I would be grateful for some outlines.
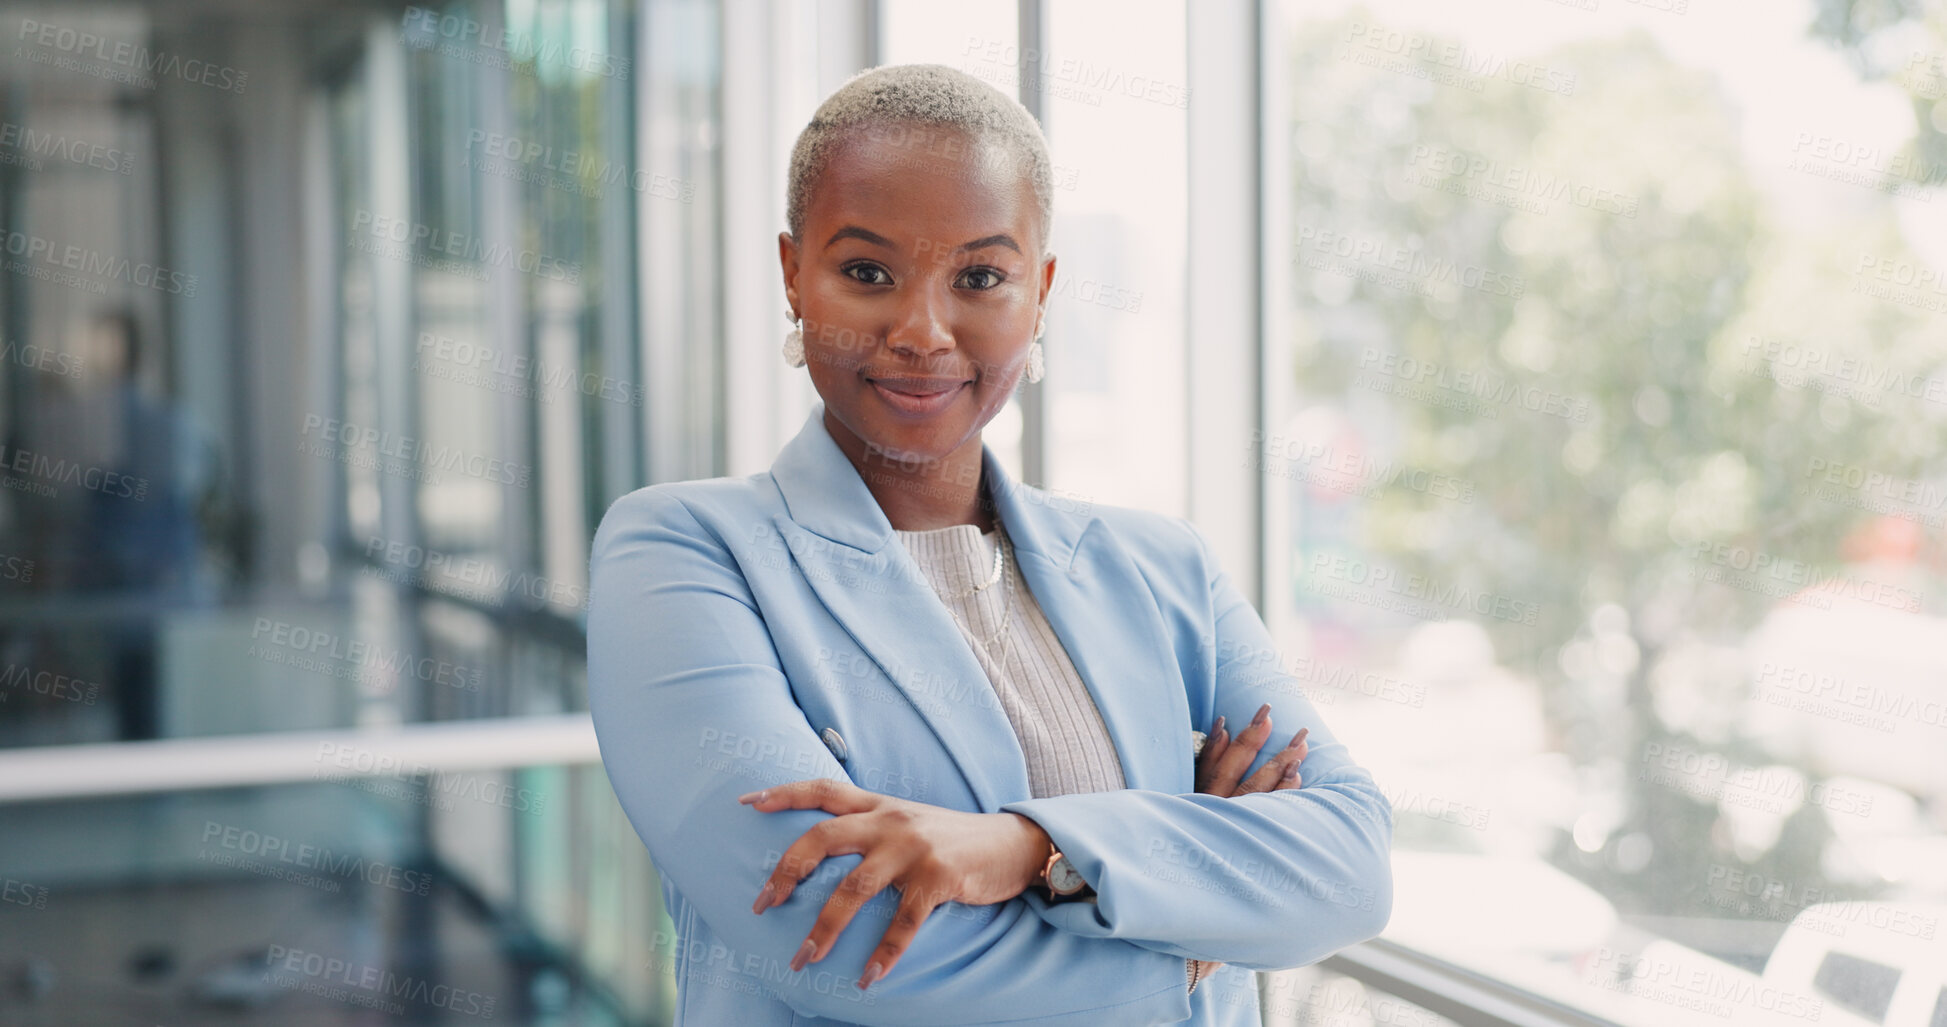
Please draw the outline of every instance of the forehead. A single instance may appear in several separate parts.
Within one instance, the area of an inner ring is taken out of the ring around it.
[[[931,125],[897,123],[857,128],[841,139],[806,200],[807,223],[833,222],[898,227],[920,234],[960,240],[1007,230],[1026,244],[1038,219],[1038,208],[1028,174],[1009,158],[1004,146],[959,129]]]

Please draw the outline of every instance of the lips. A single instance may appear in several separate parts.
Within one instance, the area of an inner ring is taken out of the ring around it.
[[[954,390],[965,384],[967,379],[951,378],[909,377],[888,376],[867,378],[871,382],[885,390],[917,398],[925,398]]]
[[[924,418],[937,414],[953,402],[972,381],[965,379],[886,377],[867,379],[874,393],[895,415],[907,418]]]

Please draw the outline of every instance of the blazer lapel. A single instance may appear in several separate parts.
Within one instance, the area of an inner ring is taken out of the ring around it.
[[[1026,583],[1094,699],[1122,764],[1126,787],[1180,793],[1192,788],[1188,708],[1164,626],[1136,565],[1101,518],[1073,513],[1068,500],[1014,483],[988,451],[986,472]]]
[[[799,433],[781,452],[771,471],[789,512],[773,519],[813,590],[835,618],[915,706],[959,768],[984,811],[1030,797],[1025,761],[1011,725],[992,697],[991,685],[957,624],[903,546],[867,486],[823,425],[824,404],[816,403]],[[983,446],[983,472],[1025,581],[1095,700],[1123,766],[1126,787],[1176,791],[1188,790],[1188,709],[1180,685],[1170,688],[1176,663],[1136,566],[1098,519],[1065,508],[1043,491],[1014,483],[988,447]],[[1162,729],[1180,719],[1183,730]]]

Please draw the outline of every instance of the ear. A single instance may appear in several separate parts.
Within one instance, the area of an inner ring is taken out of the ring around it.
[[[778,241],[780,262],[787,301],[792,311],[801,311],[799,304],[795,281],[799,271],[799,252],[797,244],[788,231],[779,232]]]
[[[1040,271],[1039,295],[1037,300],[1038,312],[1038,320],[1045,320],[1048,298],[1056,272],[1056,255],[1050,253],[1046,257]]]

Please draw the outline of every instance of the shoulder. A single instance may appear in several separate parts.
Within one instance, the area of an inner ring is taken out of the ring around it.
[[[1214,570],[1210,548],[1202,532],[1188,518],[1132,507],[1097,506],[1092,513],[1126,552],[1154,589],[1162,591],[1182,590],[1187,596],[1203,593]]]
[[[741,477],[721,477],[662,483],[639,488],[616,499],[607,509],[595,534],[592,553],[597,556],[617,539],[649,533],[673,534],[693,538],[712,538],[723,543],[725,532],[738,530],[732,525],[768,524],[772,513],[782,510],[781,499],[768,473],[759,473]]]

